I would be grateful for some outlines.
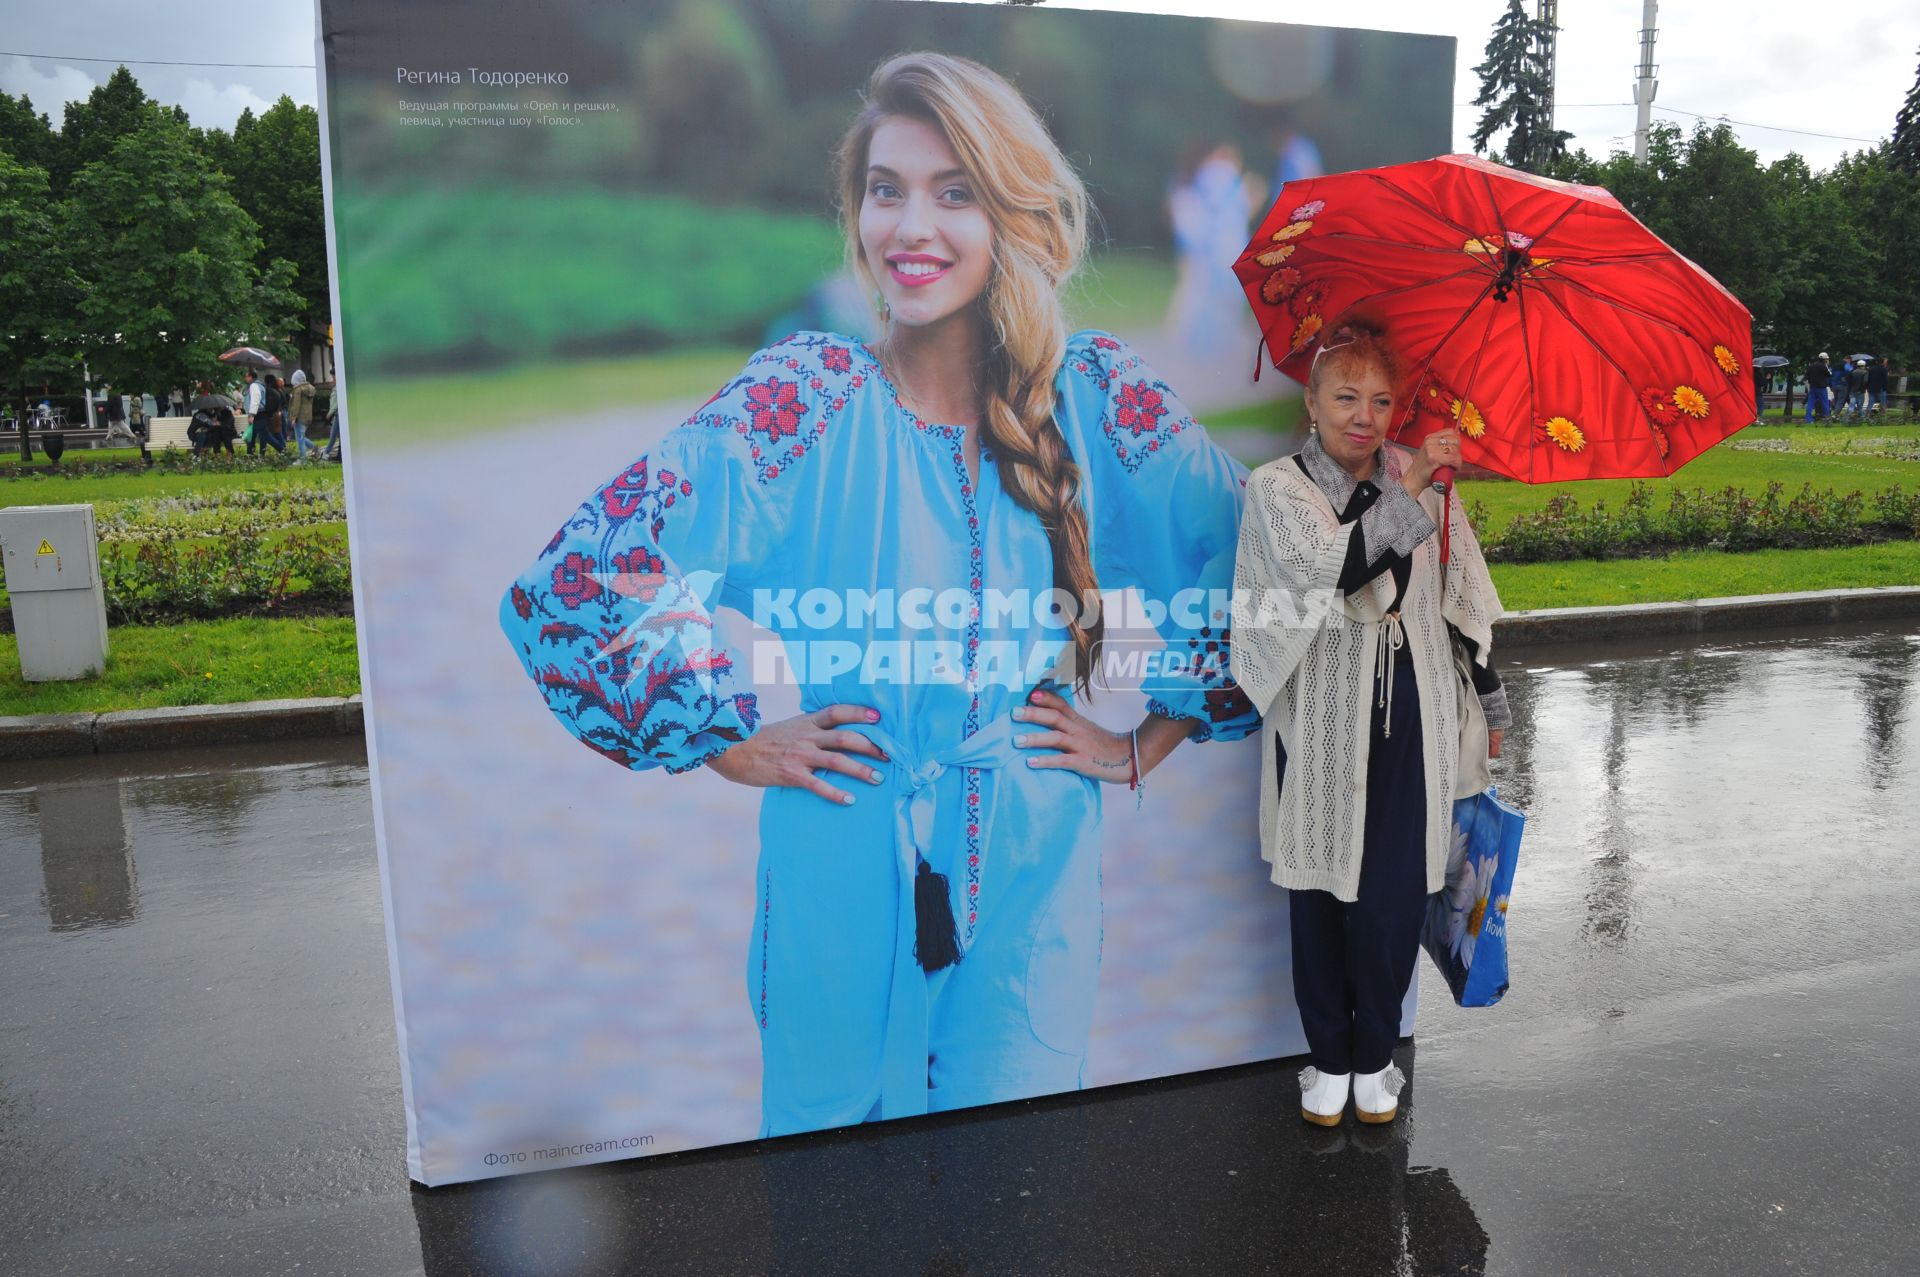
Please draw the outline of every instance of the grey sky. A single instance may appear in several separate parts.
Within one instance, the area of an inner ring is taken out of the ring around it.
[[[1818,168],[1886,134],[1914,76],[1920,48],[1920,6],[1909,0],[1859,0],[1821,15],[1816,29],[1804,0],[1662,0],[1658,22],[1660,82],[1655,119],[1692,125],[1682,110],[1729,118],[1744,142],[1768,161],[1795,149]],[[0,0],[0,90],[26,94],[58,124],[65,100],[83,97],[112,72],[113,62],[78,62],[80,58],[311,64],[314,54],[312,0],[253,0],[239,22],[233,5],[205,0],[70,0]],[[1635,114],[1630,99],[1642,0],[1561,0],[1560,125],[1575,132],[1574,144],[1598,155],[1630,145]],[[1458,38],[1455,147],[1464,151],[1477,113],[1469,104],[1478,86],[1471,72],[1505,0],[1345,0],[1337,5],[1285,5],[1263,0],[1053,0],[1053,5],[1273,19],[1444,34]],[[244,107],[262,110],[284,92],[302,104],[318,101],[313,70],[129,64],[150,95],[184,106],[197,124],[230,127]],[[1819,138],[1782,129],[1841,135]],[[28,60],[17,53],[57,55]]]

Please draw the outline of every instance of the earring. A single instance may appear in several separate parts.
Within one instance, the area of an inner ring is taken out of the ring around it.
[[[884,325],[891,322],[891,310],[890,305],[881,292],[876,290],[874,299],[880,322]]]

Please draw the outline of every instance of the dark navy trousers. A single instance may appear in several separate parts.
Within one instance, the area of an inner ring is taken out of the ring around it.
[[[1293,985],[1314,1067],[1328,1073],[1374,1073],[1388,1066],[1398,1036],[1402,1003],[1413,975],[1426,908],[1426,793],[1418,690],[1410,650],[1397,652],[1390,720],[1375,694],[1368,769],[1363,855],[1357,901],[1346,904],[1327,891],[1290,891]],[[1284,778],[1284,750],[1278,775]]]

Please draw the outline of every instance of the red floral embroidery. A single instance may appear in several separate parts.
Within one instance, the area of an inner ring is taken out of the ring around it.
[[[602,506],[609,518],[615,521],[623,521],[631,517],[638,510],[648,483],[648,461],[643,457],[608,484],[600,493]]]
[[[602,592],[601,584],[592,576],[596,566],[593,558],[572,551],[553,569],[552,592],[568,609],[576,609],[598,597]]]
[[[763,432],[776,442],[786,437],[798,434],[801,419],[811,407],[800,400],[800,387],[794,383],[770,378],[749,388],[746,395],[753,430]]]
[[[1143,381],[1122,387],[1116,402],[1115,419],[1118,425],[1129,430],[1136,436],[1153,431],[1159,420],[1168,413],[1162,393]]]
[[[624,554],[615,554],[613,561],[617,574],[609,583],[616,593],[650,603],[654,600],[660,588],[666,581],[666,564],[662,558],[644,546],[637,546]]]
[[[850,371],[852,363],[851,353],[846,347],[826,346],[821,349],[821,360],[823,367],[832,372],[843,373]]]
[[[1249,697],[1234,683],[1205,692],[1203,699],[1209,716],[1214,722],[1226,721],[1255,713],[1254,707]]]
[[[515,584],[511,591],[512,604],[517,614],[523,621],[531,618],[533,607],[531,598],[521,586]]]

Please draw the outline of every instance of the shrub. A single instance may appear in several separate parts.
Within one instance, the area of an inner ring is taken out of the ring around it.
[[[1920,537],[1920,497],[1909,497],[1896,486],[1878,495],[1870,506],[1861,491],[1844,494],[1807,485],[1789,498],[1782,484],[1774,481],[1759,497],[1732,486],[1712,494],[1700,489],[1674,489],[1663,512],[1654,509],[1652,488],[1635,483],[1617,516],[1601,500],[1585,511],[1571,494],[1558,493],[1539,511],[1515,516],[1504,529],[1483,529],[1483,545],[1489,561],[1514,563],[1649,556],[1687,549],[1742,551],[1772,548],[1804,548],[1863,544],[1892,537]],[[1485,517],[1485,505],[1475,502],[1476,523]]]
[[[731,341],[756,346],[766,323],[793,306],[841,261],[842,241],[834,225],[824,218],[600,191],[558,190],[531,197],[511,191],[369,195],[341,202],[340,221],[363,231],[356,267],[360,283],[347,319],[355,334],[356,362],[365,370],[409,369]]]
[[[308,604],[337,604],[350,600],[350,571],[345,538],[325,531],[295,531],[276,538],[257,526],[247,526],[215,538],[191,537],[170,529],[158,529],[140,542],[133,554],[102,556],[102,574],[109,621],[113,624],[147,623],[216,617],[282,607],[297,598]]]

